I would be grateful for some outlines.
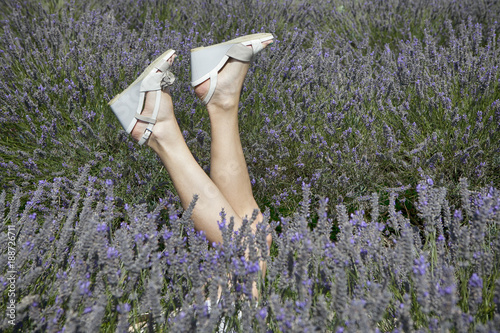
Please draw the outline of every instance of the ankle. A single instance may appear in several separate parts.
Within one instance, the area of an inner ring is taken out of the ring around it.
[[[239,96],[242,89],[237,89],[233,86],[227,86],[225,87],[221,84],[219,84],[219,88],[225,92],[221,94],[216,91],[211,97],[207,105],[207,109],[211,110],[219,110],[230,111],[238,108],[239,100]],[[195,88],[195,92],[198,97],[203,101],[208,94],[210,82],[211,81],[207,80]]]
[[[182,134],[176,119],[164,119],[160,122],[157,122],[149,139],[148,144],[151,148],[155,149],[155,147],[166,147],[170,145],[174,144],[178,142],[178,140],[183,140]]]
[[[227,113],[237,111],[239,107],[239,98],[238,100],[234,100],[229,98],[222,100],[215,98],[211,100],[209,104],[207,104],[207,109],[210,115],[214,115],[219,113],[222,112],[226,114]]]

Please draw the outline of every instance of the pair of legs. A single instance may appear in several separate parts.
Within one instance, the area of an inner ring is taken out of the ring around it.
[[[217,223],[220,219],[220,213],[223,208],[228,219],[234,216],[235,230],[241,227],[243,217],[250,218],[255,209],[259,209],[254,197],[239,134],[238,121],[238,109],[240,93],[250,63],[230,59],[219,72],[215,92],[207,105],[211,126],[211,171],[209,177],[195,160],[184,139],[175,117],[171,96],[167,93],[163,92],[157,121],[147,143],[158,155],[169,173],[184,208],[189,206],[194,194],[199,195],[192,217],[196,229],[204,231],[209,242],[222,243],[222,236]],[[143,113],[147,117],[152,114],[155,102],[154,94],[147,93]],[[140,139],[148,124],[139,120],[131,133],[136,140]],[[208,80],[195,87],[195,94],[202,99],[207,94],[210,84]],[[263,221],[260,209],[257,218],[252,225],[254,232],[258,222]],[[265,273],[265,263],[261,261],[260,266],[263,273]],[[253,296],[259,296],[254,285]],[[267,241],[271,246],[271,236],[269,235]],[[168,60],[173,63],[175,55]],[[271,41],[262,43],[266,47]]]

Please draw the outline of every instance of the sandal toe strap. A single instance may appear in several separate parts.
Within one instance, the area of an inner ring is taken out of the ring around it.
[[[262,42],[259,40],[254,40],[251,42],[252,48],[252,50],[254,55],[258,53],[264,49]]]
[[[170,63],[167,61],[164,62],[158,66],[156,68],[162,72],[166,72],[170,67]]]
[[[159,90],[163,90],[164,91],[175,82],[175,78],[174,74],[167,70],[163,72],[152,73],[143,80],[141,84],[141,91],[144,92]]]
[[[228,50],[226,54],[227,56],[235,59],[238,60],[246,62],[251,61],[254,54],[253,50],[252,49],[247,47],[242,44],[235,44]]]

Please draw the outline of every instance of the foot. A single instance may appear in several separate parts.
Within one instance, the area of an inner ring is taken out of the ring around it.
[[[150,145],[150,142],[158,140],[165,131],[162,130],[165,124],[170,122],[175,119],[171,97],[168,91],[167,92],[161,91],[161,101],[156,123],[153,128],[153,130],[146,144]],[[148,92],[145,96],[144,108],[141,115],[149,117],[153,114],[154,107],[155,105],[157,92]],[[135,140],[139,141],[143,135],[149,123],[139,120],[138,120],[131,133],[132,136]],[[176,57],[175,53],[167,60],[171,66]],[[159,69],[157,72],[161,72]]]
[[[217,84],[216,88],[212,97],[206,107],[210,109],[213,107],[221,108],[225,110],[237,109],[242,86],[249,67],[249,62],[243,62],[232,58],[231,57],[218,73]],[[204,99],[209,90],[210,84],[210,78],[194,88],[195,93],[200,99]],[[273,42],[271,39],[262,43],[264,48]],[[253,48],[250,44],[248,47]]]

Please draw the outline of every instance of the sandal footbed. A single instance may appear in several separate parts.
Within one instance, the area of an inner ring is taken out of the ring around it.
[[[196,52],[205,49],[217,46],[228,44],[235,44],[242,43],[255,40],[259,40],[263,42],[269,40],[273,39],[275,37],[270,33],[259,33],[255,34],[252,34],[243,36],[221,43],[205,47],[200,47],[192,49],[191,48],[191,52]]]

